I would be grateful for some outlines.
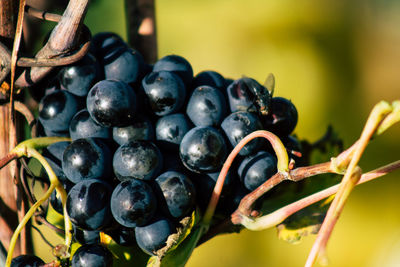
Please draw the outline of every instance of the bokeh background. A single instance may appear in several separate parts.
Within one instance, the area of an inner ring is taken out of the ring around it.
[[[381,100],[393,101],[400,98],[400,0],[303,0],[297,1],[279,0],[157,0],[156,4],[159,56],[174,54],[182,55],[190,61],[195,73],[205,70],[216,70],[226,77],[237,79],[244,75],[255,78],[262,84],[270,71],[276,76],[275,96],[282,96],[292,100],[299,112],[299,122],[295,132],[300,137],[314,141],[323,135],[329,123],[339,132],[347,147],[356,140],[373,105]],[[350,198],[328,244],[329,267],[357,266],[380,267],[400,266],[400,171],[356,188]],[[276,229],[270,229],[260,232],[243,231],[239,234],[219,236],[197,248],[187,266],[191,267],[238,266],[303,266],[316,236],[306,236],[300,244],[292,245],[278,239]],[[92,2],[85,22],[94,33],[102,31],[114,31],[126,38],[126,30],[122,0],[97,0]],[[365,172],[397,159],[400,151],[400,126],[395,126],[370,144],[360,164]]]

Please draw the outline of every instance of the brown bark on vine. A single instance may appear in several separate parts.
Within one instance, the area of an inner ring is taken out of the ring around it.
[[[0,241],[7,250],[13,231],[18,226],[17,203],[17,189],[12,174],[16,173],[15,164],[10,164],[0,170],[0,235]],[[17,11],[18,3],[13,0],[2,0],[0,3],[0,30],[1,42],[11,50],[14,36],[17,17]],[[10,137],[10,126],[12,122],[10,121],[9,106],[5,105],[8,97],[1,92],[0,93],[0,155],[5,155],[13,148],[13,144],[9,143],[16,137]],[[21,254],[21,245],[16,245],[16,255]]]

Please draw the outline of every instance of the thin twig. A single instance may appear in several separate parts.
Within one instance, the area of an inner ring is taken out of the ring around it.
[[[80,32],[87,9],[89,0],[70,0],[67,7],[64,12],[62,17],[52,32],[46,45],[36,54],[36,58],[42,58],[47,59],[68,54],[77,47]],[[44,78],[54,67],[35,67],[24,71],[18,78],[15,83],[16,86],[21,87],[28,87]]]
[[[39,10],[27,5],[25,8],[25,13],[26,11],[27,15],[40,19],[53,22],[59,22],[62,16],[58,14],[55,14],[44,11]]]
[[[252,210],[251,208],[255,201],[263,195],[279,184],[283,181],[288,180],[285,176],[278,172],[273,176],[249,194],[242,198],[237,210],[232,214],[232,219],[235,224],[240,222],[242,216],[250,216]],[[323,163],[305,167],[300,167],[293,170],[290,170],[289,174],[290,180],[296,182],[315,175],[326,173],[334,173],[334,170],[331,169],[331,161]]]
[[[357,165],[363,153],[371,138],[374,134],[383,120],[393,109],[388,103],[382,101],[376,105],[371,112],[363,130],[360,138],[342,181],[339,188],[338,192],[329,208],[310,253],[305,265],[307,267],[311,267],[314,263],[318,255],[324,256],[327,243],[335,225],[340,216],[341,212],[343,209],[346,201],[352,190],[356,185],[361,177],[362,171]]]
[[[277,225],[282,222],[290,216],[302,209],[305,208],[334,194],[336,194],[339,188],[339,184],[337,184],[296,201],[285,206],[271,213],[255,219],[251,222],[251,225],[246,225],[249,229],[257,231],[263,230]],[[396,170],[400,169],[400,160],[394,162],[371,171],[362,175],[360,179],[357,184],[358,185],[368,182],[383,176]]]

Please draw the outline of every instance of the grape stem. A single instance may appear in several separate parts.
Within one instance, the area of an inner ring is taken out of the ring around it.
[[[278,209],[268,214],[261,217],[252,219],[246,226],[249,229],[255,231],[261,231],[275,226],[281,223],[290,216],[302,209],[322,200],[337,193],[340,184],[337,184],[296,201]],[[200,240],[199,245],[222,233],[230,233],[239,231],[238,225],[235,225],[231,219],[227,219],[209,230]],[[400,160],[363,174],[357,184],[358,185],[374,180],[394,171],[400,169]]]
[[[301,199],[285,206],[269,214],[258,218],[252,219],[247,218],[246,220],[247,225],[246,227],[251,230],[258,231],[266,229],[274,226],[284,221],[284,220],[298,211],[311,205],[328,197],[337,193],[339,188],[340,183],[308,196]],[[369,172],[362,175],[356,185],[359,185],[370,181],[383,176],[387,174],[396,170],[400,169],[400,160],[399,160]]]
[[[235,158],[243,147],[254,138],[262,137],[268,140],[271,144],[276,154],[277,158],[277,167],[278,171],[277,175],[282,179],[290,179],[289,174],[289,162],[288,155],[286,149],[281,141],[277,136],[272,133],[268,131],[263,130],[259,130],[251,133],[242,139],[235,147],[229,155],[224,164],[220,172],[209,203],[202,221],[203,225],[209,226],[219,200],[225,180],[227,173],[233,162]]]
[[[329,208],[310,253],[305,265],[307,267],[312,267],[318,256],[324,257],[327,243],[335,225],[353,188],[355,187],[361,177],[362,173],[361,168],[357,166],[358,163],[364,151],[370,140],[381,124],[385,117],[393,111],[393,107],[386,102],[382,101],[375,106],[372,111],[362,132],[358,143],[355,149],[354,154],[351,160],[340,185],[337,193],[332,203]]]

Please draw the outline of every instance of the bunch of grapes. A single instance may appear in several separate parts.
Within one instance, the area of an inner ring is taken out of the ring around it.
[[[201,215],[206,209],[220,170],[230,151],[247,135],[258,130],[267,130],[279,136],[289,152],[302,150],[299,143],[292,134],[299,116],[292,102],[285,98],[272,96],[272,90],[247,77],[231,80],[214,71],[203,71],[194,76],[190,63],[183,56],[169,55],[160,59],[153,65],[146,64],[139,52],[129,47],[118,35],[111,33],[99,33],[93,37],[90,52],[78,62],[61,68],[50,82],[41,88],[39,111],[39,136],[70,136],[72,141],[58,142],[46,148],[43,153],[68,193],[66,208],[74,227],[74,239],[83,245],[73,254],[72,266],[112,266],[112,254],[100,244],[100,232],[112,237],[115,242],[124,246],[138,245],[147,254],[156,255],[157,251],[165,247],[169,236],[176,233],[182,219],[189,216],[197,209]],[[227,218],[236,208],[241,198],[256,188],[277,172],[276,166],[277,160],[270,143],[256,138],[243,148],[230,169],[217,208],[217,218]],[[62,214],[63,210],[60,198],[54,191],[50,201],[53,209]],[[26,255],[15,258],[12,266],[23,266],[17,262],[40,260]],[[301,164],[301,159],[289,153],[296,164]]]

